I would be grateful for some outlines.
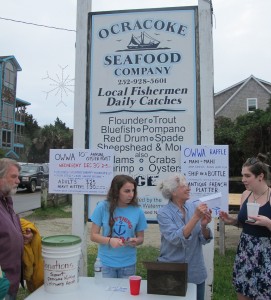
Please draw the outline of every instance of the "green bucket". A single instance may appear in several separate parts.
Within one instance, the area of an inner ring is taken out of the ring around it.
[[[42,238],[42,254],[44,261],[44,287],[47,292],[52,293],[66,293],[77,288],[79,279],[79,264],[82,251],[81,250],[81,238],[77,236],[73,235],[57,235],[55,236],[50,236]]]

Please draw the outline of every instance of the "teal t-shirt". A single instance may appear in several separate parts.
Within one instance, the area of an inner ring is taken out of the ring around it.
[[[115,223],[113,227],[112,237],[120,238],[124,241],[126,241],[130,238],[135,237],[136,232],[144,231],[147,227],[147,222],[143,210],[139,207],[130,205],[126,207],[117,207],[114,212],[114,217]],[[124,245],[123,247],[113,248],[108,245],[99,244],[98,255],[103,265],[111,267],[124,267],[132,265],[136,263],[136,248],[128,245]],[[110,228],[108,223],[109,217],[109,202],[105,200],[98,203],[91,217],[92,222],[94,222],[97,226],[102,227],[102,236],[109,236]]]
[[[6,295],[10,286],[10,282],[9,281],[6,277],[4,271],[2,277],[0,277],[0,300],[4,299],[4,298]]]

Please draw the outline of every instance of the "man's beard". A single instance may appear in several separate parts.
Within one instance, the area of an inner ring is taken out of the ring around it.
[[[13,188],[11,189],[9,194],[12,195],[16,194],[17,190],[17,188]]]
[[[16,188],[9,188],[5,190],[5,193],[8,195],[12,195],[16,194],[17,190],[17,186]]]

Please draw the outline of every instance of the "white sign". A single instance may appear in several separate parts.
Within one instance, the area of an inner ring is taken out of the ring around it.
[[[181,164],[182,168],[182,172],[185,176],[191,188],[190,197],[192,202],[199,200],[207,203],[208,207],[212,209],[214,217],[217,217],[221,209],[228,211],[228,190],[229,184],[228,151],[228,145],[211,145],[209,146],[195,145],[182,146],[181,156],[182,160]]]
[[[105,149],[113,149],[115,154],[114,161],[114,174],[128,174],[137,180],[139,200],[148,220],[156,220],[156,211],[166,202],[156,188],[157,181],[168,174],[181,171],[180,164],[180,154],[181,144],[197,144],[197,93],[196,28],[195,21],[197,16],[195,7],[175,8],[89,13],[89,58],[90,64],[89,69],[90,79],[89,84],[90,122],[89,131],[90,148]],[[91,197],[90,209],[94,202],[95,197]]]
[[[107,193],[113,177],[113,152],[109,150],[96,150],[84,149],[80,150],[76,149],[50,149],[50,156],[49,181],[49,193],[74,194],[101,194],[103,195]]]

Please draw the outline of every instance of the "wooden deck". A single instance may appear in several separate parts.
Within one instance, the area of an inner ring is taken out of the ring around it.
[[[238,206],[240,205],[240,201],[241,197],[242,194],[229,194],[229,205],[238,205]]]
[[[229,207],[229,211],[239,211],[240,204],[241,194],[229,194],[229,203],[228,201]]]

